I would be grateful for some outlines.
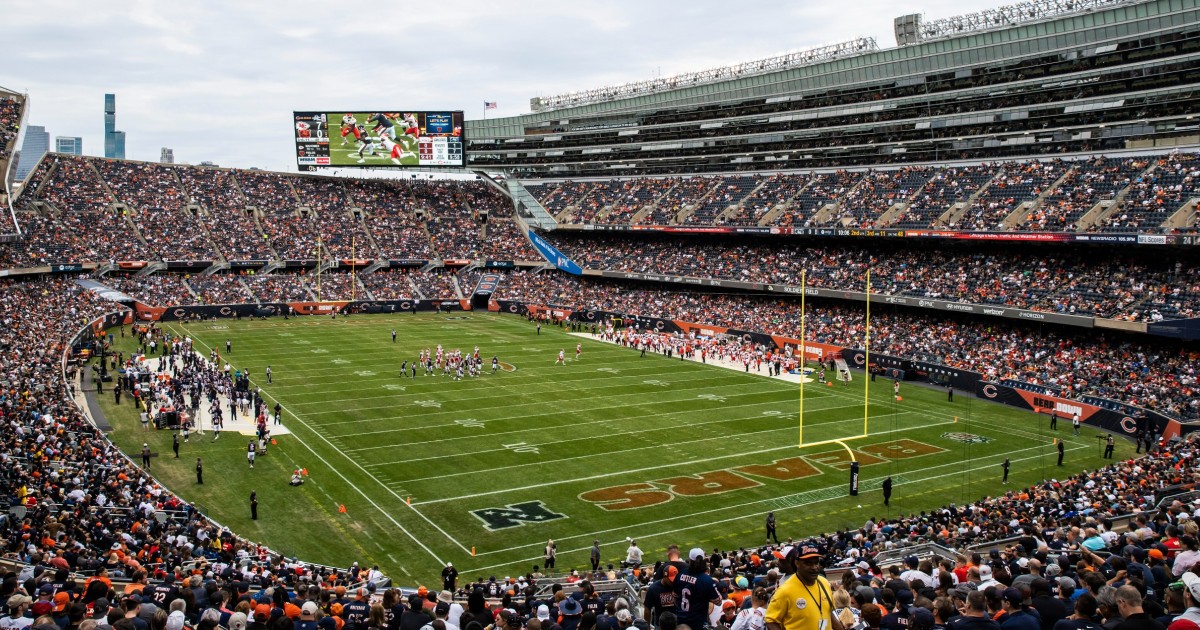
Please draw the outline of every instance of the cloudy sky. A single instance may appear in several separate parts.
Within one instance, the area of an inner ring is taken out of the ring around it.
[[[870,35],[884,48],[893,46],[892,18],[917,11],[935,19],[1010,3],[975,0],[826,0],[689,2],[565,0],[546,2],[520,0],[413,2],[274,0],[193,2],[138,0],[0,0],[4,18],[5,55],[0,63],[0,86],[31,95],[30,124],[46,125],[52,136],[83,136],[85,153],[102,154],[103,93],[117,93],[117,127],[127,132],[127,158],[157,161],[161,146],[173,147],[177,161],[197,163],[208,159],[224,166],[293,170],[290,112],[296,109],[362,110],[465,109],[468,120],[482,117],[485,99],[500,103],[488,117],[527,114],[529,98],[731,64]]]

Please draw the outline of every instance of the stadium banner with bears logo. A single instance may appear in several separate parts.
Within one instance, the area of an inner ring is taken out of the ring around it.
[[[956,389],[967,391],[975,391],[979,382],[985,378],[982,374],[968,370],[950,367],[938,364],[909,360],[909,376],[916,380],[922,380],[942,385],[950,384]]]
[[[915,378],[910,360],[873,352],[869,356],[869,367],[867,363],[868,359],[866,352],[862,349],[846,348],[841,351],[841,355],[849,367],[854,369],[865,370],[870,367],[876,374],[888,379],[901,380],[929,380],[925,378]]]
[[[655,331],[663,333],[678,333],[683,331],[679,324],[672,320],[634,315],[630,315],[614,312],[594,310],[582,310],[574,313],[570,319],[587,324],[604,324],[611,321],[615,321],[619,327],[626,327],[631,326],[638,330],[647,331]]]
[[[1075,413],[1079,414],[1082,423],[1132,439],[1142,430],[1153,428],[1154,432],[1167,439],[1197,430],[1200,426],[1183,425],[1177,421],[1153,411],[1128,406],[1124,411],[1136,410],[1133,415],[1123,413],[1084,402],[1046,394],[1018,389],[988,381],[980,381],[975,394],[981,398],[1044,414],[1057,413],[1061,422],[1070,423]],[[1139,420],[1138,414],[1144,417]]]
[[[524,315],[528,313],[528,309],[524,303],[516,301],[504,300],[492,300],[489,304],[489,310],[492,310],[492,305],[495,304],[495,310],[502,313],[508,313],[520,315]]]
[[[202,271],[212,266],[212,261],[166,261],[167,269],[171,271],[185,271],[194,273]]]

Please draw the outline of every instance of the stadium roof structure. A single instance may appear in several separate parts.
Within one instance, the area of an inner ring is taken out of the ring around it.
[[[1008,27],[1027,22],[1051,19],[1074,13],[1080,13],[1109,8],[1121,5],[1142,3],[1146,0],[1032,0],[1027,2],[1003,6],[974,13],[950,17],[918,24],[919,41],[955,36],[969,32]]]
[[[636,96],[713,83],[741,77],[746,77],[848,57],[878,50],[876,39],[869,37],[860,37],[853,40],[743,63],[619,85],[567,93],[546,97],[534,97],[530,99],[532,112],[551,111],[565,107],[610,101]]]
[[[535,113],[554,111],[566,107],[598,103],[762,74],[854,56],[879,50],[876,40],[871,37],[860,37],[848,41],[727,66],[610,86],[530,99],[531,111]],[[968,33],[1014,26],[1022,23],[1052,19],[1067,15],[1111,8],[1116,6],[1142,3],[1148,0],[1031,0],[1026,2],[925,22],[917,15],[897,17],[897,26],[906,18],[912,19],[916,27],[916,37],[898,42],[903,45],[956,36]]]

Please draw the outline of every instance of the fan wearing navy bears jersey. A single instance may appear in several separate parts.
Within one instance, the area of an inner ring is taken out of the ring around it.
[[[166,609],[170,603],[179,597],[179,589],[174,583],[174,578],[173,574],[168,572],[162,583],[154,587],[149,594],[151,601],[157,606]]]
[[[676,595],[675,612],[679,625],[685,625],[694,629],[702,628],[709,623],[712,612],[721,602],[721,597],[712,578],[708,573],[707,557],[702,549],[694,548],[689,553],[689,563],[687,572],[679,574],[674,581],[674,591]]]
[[[343,116],[341,123],[341,129],[342,145],[348,144],[347,135],[352,135],[356,141],[362,141],[363,130],[357,121],[353,114],[348,113]]]
[[[658,627],[658,617],[663,612],[672,612],[675,607],[676,597],[674,589],[674,585],[680,573],[679,569],[675,566],[667,564],[660,579],[652,582],[647,589],[644,604],[644,619],[655,627]]]
[[[359,588],[356,593],[356,600],[346,603],[343,607],[343,617],[346,622],[344,630],[366,630],[370,610],[370,606],[368,602],[368,592],[366,588]]]

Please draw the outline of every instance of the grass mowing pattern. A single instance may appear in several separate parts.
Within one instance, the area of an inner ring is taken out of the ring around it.
[[[869,516],[892,516],[973,499],[1103,465],[1092,429],[1074,438],[1066,421],[1051,433],[1045,417],[961,396],[950,404],[942,391],[903,384],[903,402],[893,401],[890,380],[871,384],[870,437],[848,441],[861,463],[861,496],[848,498],[847,451],[836,443],[798,449],[797,385],[731,370],[649,355],[545,327],[538,336],[533,325],[513,316],[471,313],[367,316],[163,325],[172,332],[192,335],[200,351],[233,343],[232,365],[249,369],[271,407],[279,400],[289,434],[250,470],[245,461],[246,438],[225,431],[219,440],[195,434],[175,460],[168,431],[143,432],[128,401],[118,409],[107,392],[101,400],[115,427],[112,439],[136,459],[144,440],[158,453],[151,472],[168,486],[238,533],[305,560],[345,566],[352,560],[379,565],[402,583],[435,583],[443,562],[453,561],[465,578],[527,571],[540,560],[547,539],[558,541],[558,568],[585,567],[592,539],[600,539],[605,563],[621,560],[630,535],[654,558],[670,543],[725,548],[759,544],[765,512],[776,510],[780,536],[799,536],[861,525]],[[805,386],[806,442],[862,432],[863,385],[858,372],[852,385]],[[441,375],[400,378],[399,365],[438,344],[468,353],[478,344],[488,373],[493,354],[517,369],[455,382]],[[878,483],[890,474],[896,482],[890,511],[883,506]],[[1056,468],[1052,435],[1067,440],[1067,468]],[[310,481],[297,489],[287,485],[291,470],[308,468]],[[1000,463],[1007,456],[1014,462],[1009,486],[1000,485]],[[195,485],[195,457],[205,458],[205,486]],[[258,491],[260,520],[249,520],[250,491]],[[953,432],[982,436],[986,443],[964,444]],[[1128,455],[1133,447],[1118,440],[1118,456]],[[554,365],[559,350],[566,350],[567,365]],[[132,339],[118,339],[118,349],[132,350]],[[574,344],[583,343],[583,356],[574,361]],[[265,384],[266,365],[272,365],[273,384]]]

